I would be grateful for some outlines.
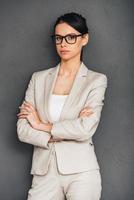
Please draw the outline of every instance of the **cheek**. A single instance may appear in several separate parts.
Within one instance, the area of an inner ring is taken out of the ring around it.
[[[81,43],[77,43],[72,45],[71,44],[67,46],[66,44],[66,47],[67,49],[71,51],[70,52],[71,54],[75,54],[81,51],[82,47]],[[56,45],[56,50],[58,53],[59,55],[60,53],[61,48],[60,45]]]
[[[79,43],[75,45],[70,48],[72,52],[75,52],[73,53],[78,52],[76,53],[80,52],[82,47],[81,44],[80,45]]]

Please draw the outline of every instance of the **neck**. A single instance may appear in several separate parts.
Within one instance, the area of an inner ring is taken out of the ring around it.
[[[81,64],[81,60],[79,59],[75,60],[77,59],[71,59],[69,60],[61,60],[60,68],[59,73],[59,75],[68,76],[74,76],[77,72]]]

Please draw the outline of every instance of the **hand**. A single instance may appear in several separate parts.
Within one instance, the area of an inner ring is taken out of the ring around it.
[[[48,143],[55,142],[59,142],[64,140],[59,138],[55,139],[52,137],[51,137],[48,142]]]
[[[81,110],[79,114],[79,117],[84,116],[91,116],[89,115],[93,114],[93,110],[92,112],[91,107],[87,106]]]
[[[37,129],[40,123],[42,123],[42,122],[38,114],[36,109],[35,108],[31,103],[24,101],[22,105],[18,108],[20,108],[20,113],[17,114],[18,118],[21,119],[27,119],[30,124],[33,128]]]

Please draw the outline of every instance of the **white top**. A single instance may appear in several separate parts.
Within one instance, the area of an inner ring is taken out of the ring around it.
[[[65,102],[66,98],[68,95],[59,95],[53,94],[50,96],[49,109],[50,116],[53,122],[54,121],[59,121],[60,116],[63,106]]]

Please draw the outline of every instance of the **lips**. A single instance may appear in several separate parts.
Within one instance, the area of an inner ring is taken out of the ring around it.
[[[67,50],[62,50],[59,52],[63,53],[70,52]]]

